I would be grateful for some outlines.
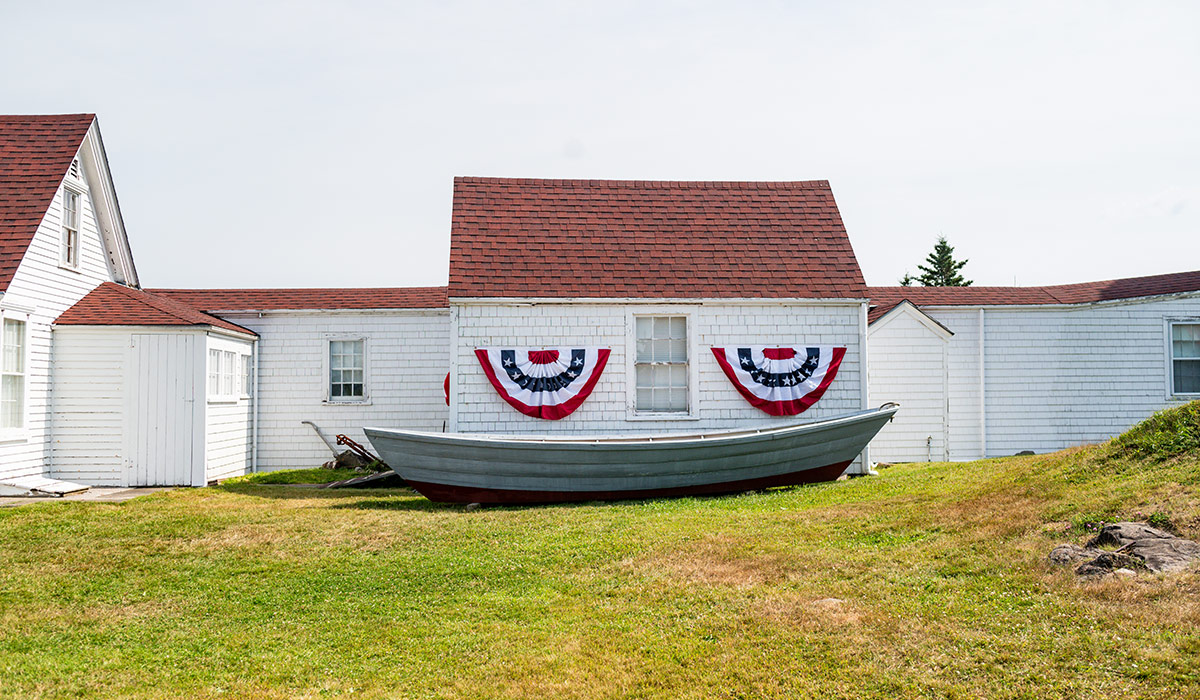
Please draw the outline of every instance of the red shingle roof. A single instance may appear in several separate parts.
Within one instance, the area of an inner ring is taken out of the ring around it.
[[[219,318],[201,312],[178,301],[146,292],[129,288],[112,282],[104,282],[56,319],[56,325],[145,326],[209,326],[256,336],[254,332]]]
[[[263,289],[159,289],[147,290],[155,294],[168,297],[205,311],[316,310],[447,308],[447,287],[410,287],[403,288]]]
[[[866,286],[828,182],[672,182],[471,178],[455,178],[451,244],[449,294],[453,297],[551,297],[726,298],[739,297],[866,298]]]
[[[1030,287],[873,287],[868,289],[872,304],[868,319],[873,322],[899,303],[906,299],[918,307],[933,306],[962,306],[1079,304],[1200,291],[1200,271],[1186,272],[1076,284]]]
[[[0,115],[0,293],[6,290],[53,198],[95,117],[92,113],[68,115],[14,116]]]

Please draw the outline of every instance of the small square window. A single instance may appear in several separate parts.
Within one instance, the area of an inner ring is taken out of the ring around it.
[[[635,410],[645,412],[686,413],[689,407],[687,327],[687,318],[682,316],[667,316],[655,317],[644,316],[635,318],[636,345],[635,370]]]
[[[1200,322],[1195,323],[1174,323],[1170,324],[1171,336],[1171,359],[1172,391],[1173,395],[1193,395],[1200,394]]]

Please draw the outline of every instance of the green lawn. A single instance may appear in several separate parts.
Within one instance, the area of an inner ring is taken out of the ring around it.
[[[1089,522],[1145,514],[1173,523],[1181,535],[1200,536],[1200,452],[1190,449],[1163,462],[1111,445],[1050,455],[954,464],[910,464],[891,467],[875,478],[732,497],[471,511],[434,505],[406,491],[328,491],[246,483],[162,493],[120,504],[50,503],[0,510],[0,695],[20,697],[111,697],[718,698],[797,697],[1064,698],[1200,698],[1200,573],[1085,584],[1043,562],[1054,543],[1081,540]]]

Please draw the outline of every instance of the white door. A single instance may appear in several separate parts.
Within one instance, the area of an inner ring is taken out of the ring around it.
[[[197,401],[197,371],[196,335],[176,333],[132,334],[130,371],[132,379],[129,428],[133,431],[128,437],[125,483],[130,486],[194,485],[203,483],[203,479],[194,479],[197,469],[203,469],[194,451],[197,426]]]

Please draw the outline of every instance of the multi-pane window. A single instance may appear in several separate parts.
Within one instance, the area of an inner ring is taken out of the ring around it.
[[[249,355],[241,355],[241,394],[248,397],[252,395],[252,357]]]
[[[636,410],[647,412],[687,412],[689,408],[688,385],[688,363],[687,318],[683,316],[641,316],[635,318],[636,332],[636,354],[635,363],[636,385]]]
[[[220,350],[209,349],[208,378],[208,393],[210,397],[220,394],[220,367],[222,354]]]
[[[1200,394],[1200,323],[1172,323],[1171,328],[1172,393],[1179,395],[1190,394]]]
[[[61,263],[66,266],[73,267],[79,267],[79,255],[80,237],[79,233],[80,203],[80,194],[72,190],[64,187],[63,195],[62,236]]]
[[[330,370],[329,385],[329,396],[332,401],[361,399],[365,397],[365,351],[365,342],[361,339],[354,340],[329,340],[329,366]]]
[[[235,393],[235,380],[237,376],[237,354],[231,351],[224,351],[223,355],[221,377],[221,393],[227,396],[233,396]]]
[[[0,428],[22,428],[24,424],[25,390],[26,378],[25,361],[26,339],[26,322],[13,319],[4,319],[0,335],[0,413]]]

